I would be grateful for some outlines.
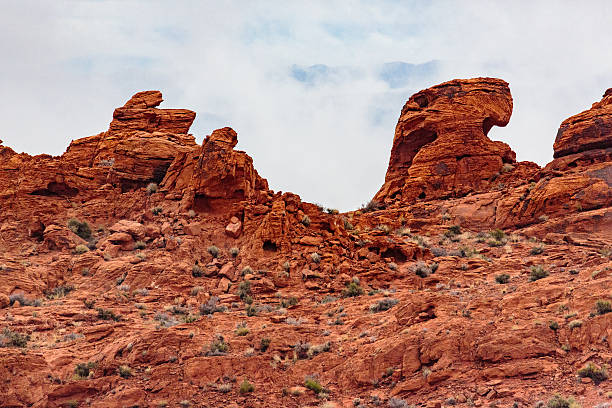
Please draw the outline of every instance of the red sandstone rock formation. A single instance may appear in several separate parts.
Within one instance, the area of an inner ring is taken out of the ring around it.
[[[421,404],[425,406],[532,406],[557,392],[575,397],[585,407],[604,403],[609,380],[599,383],[575,376],[584,363],[609,364],[612,315],[606,305],[612,280],[611,161],[610,91],[591,109],[562,122],[555,146],[555,159],[543,169],[532,163],[516,162],[509,146],[486,138],[491,125],[506,125],[513,107],[507,84],[499,79],[454,80],[415,94],[407,103],[398,122],[386,183],[376,196],[386,207],[332,215],[294,194],[270,191],[245,152],[236,151],[237,135],[230,127],[216,130],[198,147],[187,133],[195,114],[191,111],[157,109],[162,97],[158,91],[141,92],[116,111],[108,132],[74,141],[62,157],[31,156],[0,146],[0,378],[0,407],[222,406],[283,407],[321,406],[322,397],[330,407]],[[66,223],[71,218],[89,222],[91,233],[78,235]],[[319,395],[304,386],[306,376],[314,376],[325,389]],[[159,192],[146,192],[146,184],[163,178]],[[254,385],[253,393],[239,392],[244,379]],[[531,268],[540,265],[545,272],[535,280]]]

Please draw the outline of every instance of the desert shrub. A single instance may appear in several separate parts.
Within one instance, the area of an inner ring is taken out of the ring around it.
[[[598,300],[595,305],[596,311],[598,315],[602,315],[607,313],[612,312],[612,306],[610,302],[611,301],[603,300]]]
[[[242,322],[237,325],[235,332],[235,334],[238,336],[246,336],[249,332],[246,322]]]
[[[317,355],[324,352],[328,352],[331,348],[331,342],[327,342],[322,344],[317,345],[313,345],[309,347],[306,353],[308,358],[312,358]]]
[[[563,398],[560,394],[556,394],[550,399],[546,405],[546,408],[580,408],[580,405],[572,398]]]
[[[594,364],[589,362],[582,368],[578,372],[579,377],[586,377],[590,378],[597,384],[607,379],[608,377],[607,369],[604,367],[599,367]]]
[[[370,306],[369,308],[370,312],[375,313],[388,310],[398,303],[399,302],[397,299],[391,298],[385,298],[381,300],[380,300],[376,303]]]
[[[321,304],[325,304],[334,302],[339,299],[338,298],[330,295],[326,295],[320,302]]]
[[[233,258],[236,258],[238,255],[240,251],[239,248],[235,247],[231,247],[233,248],[230,248],[229,253]]]
[[[498,284],[505,284],[509,282],[510,276],[509,274],[504,273],[502,274],[496,275],[495,280]]]
[[[130,367],[126,365],[122,365],[118,367],[118,372],[121,377],[126,379],[132,376],[132,372]]]
[[[559,324],[555,321],[551,320],[550,322],[549,320],[549,328],[556,331],[559,327]]]
[[[161,214],[163,210],[162,211],[162,207],[158,206],[154,207],[153,207],[151,211],[152,211],[153,215],[157,215]]]
[[[396,263],[392,262],[388,263],[389,270],[390,269],[394,271],[396,271],[398,269],[398,265]]]
[[[540,265],[536,266],[535,265],[531,267],[530,272],[530,281],[534,281],[547,277],[550,273],[546,270]]]
[[[193,268],[192,266],[192,276],[195,277],[202,277],[204,273],[203,269],[197,264],[194,264]]]
[[[305,387],[311,390],[316,394],[320,394],[323,389],[322,385],[319,382],[315,377],[311,376],[307,376],[305,379]]]
[[[568,327],[571,329],[577,328],[582,326],[583,322],[580,320],[576,319],[569,322]]]
[[[73,218],[68,221],[67,225],[70,230],[77,235],[83,239],[88,240],[91,238],[92,231],[88,223],[85,221],[82,222],[75,218]]]
[[[531,248],[530,253],[532,255],[538,255],[543,253],[544,251],[544,246],[542,245],[538,245]]]
[[[90,251],[90,250],[86,245],[80,244],[75,247],[74,252],[76,254],[83,254]]]
[[[95,368],[96,364],[92,362],[89,362],[85,363],[78,363],[75,367],[74,372],[77,377],[81,378],[85,378],[89,377],[91,370]]]
[[[30,335],[25,335],[18,332],[13,331],[8,328],[4,328],[0,335],[0,347],[12,347],[25,348],[27,345],[27,343],[30,339]]]
[[[141,250],[146,248],[146,243],[143,241],[140,240],[135,243],[134,248],[138,250]]]
[[[386,208],[385,204],[379,202],[375,200],[371,200],[366,204],[362,205],[360,209],[363,213],[367,213],[379,210]]]
[[[248,280],[243,280],[238,286],[237,294],[244,302],[244,300],[247,296],[251,294],[251,282]]]
[[[88,309],[93,309],[94,306],[96,301],[92,299],[84,299],[83,302],[84,306]]]
[[[344,228],[349,231],[354,230],[354,227],[352,223],[346,218],[343,219]]]
[[[290,297],[286,299],[283,299],[281,302],[281,307],[286,308],[297,305],[299,301],[298,300],[296,297]]]
[[[212,245],[208,247],[207,250],[209,253],[213,258],[217,258],[217,257],[219,253],[219,248],[214,245]]]
[[[42,304],[41,300],[37,299],[27,299],[23,293],[17,293],[9,296],[9,303],[12,307],[16,301],[17,302],[22,306],[33,306],[38,307],[42,305]]]
[[[491,237],[497,241],[501,241],[505,239],[506,237],[506,235],[504,231],[500,229],[496,229],[491,231],[490,230],[489,234]]]
[[[149,183],[146,188],[148,194],[151,195],[158,192],[158,186],[157,184],[152,182],[153,183]]]
[[[409,408],[410,406],[405,400],[394,397],[393,397],[388,400],[388,407],[391,408]]]
[[[391,228],[387,225],[383,224],[379,224],[374,228],[375,230],[383,232],[385,234],[389,234],[391,230]]]
[[[226,312],[226,307],[219,304],[219,297],[211,296],[206,303],[201,304],[200,309],[200,313],[203,315],[211,315],[217,312]]]
[[[364,290],[363,289],[359,284],[359,283],[354,280],[351,281],[351,282],[347,284],[346,288],[342,291],[342,296],[345,297],[355,297],[360,296],[364,294]]]
[[[317,264],[320,263],[321,259],[320,255],[317,253],[315,252],[310,254],[310,257],[313,262]]]
[[[117,321],[117,322],[121,320],[121,317],[119,315],[115,315],[111,310],[100,308],[95,309],[98,313],[98,318],[102,320],[112,320]]]
[[[269,338],[262,338],[260,341],[260,350],[261,352],[265,352],[269,347],[271,343],[271,339]]]
[[[461,234],[461,227],[458,225],[454,225],[450,227],[449,227],[444,234],[446,237],[451,238],[456,236],[457,235]]]
[[[425,264],[424,262],[420,261],[419,260],[412,268],[412,269],[416,275],[422,278],[424,278],[428,276],[432,273],[432,269]]]
[[[75,289],[74,286],[70,285],[60,285],[50,290],[46,290],[45,292],[45,296],[49,299],[56,299],[64,297],[68,294]]]
[[[514,166],[513,165],[509,163],[505,163],[502,167],[500,171],[502,174],[510,172],[510,171],[514,170]]]
[[[254,391],[255,389],[253,385],[245,378],[241,384],[240,387],[240,393],[243,394],[250,393]]]
[[[258,310],[256,306],[252,304],[249,304],[245,309],[247,316],[252,317],[252,316],[256,316],[258,312]]]
[[[190,291],[191,296],[196,296],[205,289],[201,286],[194,286],[193,288],[192,286],[191,293]]]
[[[226,354],[229,349],[229,345],[225,341],[223,336],[218,334],[209,345],[209,349],[206,353],[207,356],[222,356],[226,355]]]
[[[305,226],[307,227],[310,226],[311,222],[310,216],[304,215],[301,220],[301,223]]]

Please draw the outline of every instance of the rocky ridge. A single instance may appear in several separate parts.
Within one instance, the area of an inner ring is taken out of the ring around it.
[[[531,406],[558,393],[573,397],[585,407],[607,402],[610,384],[595,374],[578,375],[587,362],[602,368],[612,360],[608,339],[612,333],[609,285],[612,280],[612,177],[611,90],[589,110],[562,121],[554,146],[554,160],[543,168],[531,162],[518,162],[509,145],[486,137],[493,126],[506,126],[513,110],[508,83],[491,77],[449,81],[414,94],[401,109],[384,185],[366,207],[343,214],[302,201],[296,194],[271,191],[247,154],[236,150],[237,134],[230,127],[216,130],[199,146],[188,132],[196,113],[181,109],[158,109],[163,97],[159,91],[140,92],[115,111],[108,131],[72,142],[62,157],[20,155],[0,145],[0,333],[0,407],[219,406],[283,407],[418,406]]]

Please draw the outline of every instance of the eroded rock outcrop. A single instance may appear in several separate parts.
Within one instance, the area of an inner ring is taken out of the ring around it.
[[[506,143],[492,141],[486,136],[492,126],[505,126],[510,119],[513,104],[508,85],[505,81],[492,78],[478,78],[465,80],[453,80],[422,91],[412,96],[403,108],[396,128],[391,155],[384,185],[374,198],[382,202],[400,201],[408,204],[418,199],[430,199],[461,196],[473,191],[481,190],[489,186],[495,175],[500,173],[504,164],[515,163],[515,154]]]

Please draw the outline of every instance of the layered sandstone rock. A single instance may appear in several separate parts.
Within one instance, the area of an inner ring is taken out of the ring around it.
[[[504,81],[492,78],[476,78],[465,80],[453,80],[419,92],[411,97],[403,108],[396,128],[391,155],[384,185],[376,195],[374,199],[387,203],[398,200],[407,204],[418,199],[430,199],[459,196],[486,188],[496,174],[500,173],[505,163],[510,164],[515,162],[515,154],[506,143],[492,141],[486,136],[492,126],[505,126],[509,121],[513,105],[508,84]]]

